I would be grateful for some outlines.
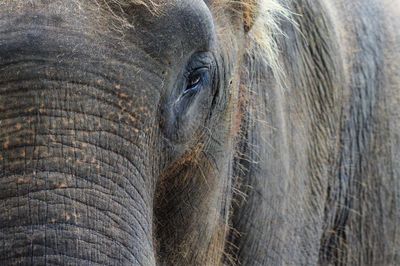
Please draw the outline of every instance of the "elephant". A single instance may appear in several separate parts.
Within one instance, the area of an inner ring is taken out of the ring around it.
[[[1,0],[0,5],[0,265],[400,265],[400,0],[115,0]]]

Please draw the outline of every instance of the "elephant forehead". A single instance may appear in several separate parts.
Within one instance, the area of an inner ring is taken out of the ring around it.
[[[201,50],[204,51],[209,50],[214,43],[215,38],[213,20],[211,13],[204,1],[200,0],[184,1],[172,1],[167,4],[163,5],[163,9],[154,15],[140,9],[134,11],[132,17],[132,27],[131,34],[128,34],[133,42],[143,48],[151,54],[158,58],[165,59],[165,58],[174,59],[181,57],[192,52]]]
[[[212,14],[205,1],[201,0],[175,0],[165,1],[143,0],[107,0],[85,1],[80,0],[64,1],[59,0],[51,1],[37,1],[8,0],[0,2],[0,24],[8,24],[12,23],[13,27],[4,25],[4,28],[15,28],[14,25],[24,24],[28,25],[37,24],[69,30],[82,32],[95,38],[97,43],[104,40],[104,34],[108,39],[111,35],[124,41],[126,45],[136,45],[164,64],[199,50],[209,50],[215,39],[213,20]]]

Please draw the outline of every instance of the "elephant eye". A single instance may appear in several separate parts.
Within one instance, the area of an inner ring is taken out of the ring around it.
[[[209,70],[208,68],[201,68],[195,70],[191,73],[189,75],[187,79],[186,86],[184,93],[193,92],[199,89],[203,84],[206,78],[207,74]]]
[[[201,81],[201,77],[202,78],[200,74],[196,73],[196,74],[190,76],[188,82],[187,86],[185,90],[186,91],[190,90],[198,86]]]
[[[217,62],[214,56],[211,52],[201,52],[193,54],[184,67],[180,72],[176,81],[173,85],[172,92],[163,104],[162,109],[163,120],[162,126],[164,132],[169,139],[178,142],[182,142],[189,141],[193,136],[196,131],[203,127],[210,114],[210,110],[214,101],[214,97],[217,97],[218,85],[218,67]]]

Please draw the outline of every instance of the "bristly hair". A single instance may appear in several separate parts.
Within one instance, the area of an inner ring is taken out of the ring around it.
[[[280,54],[281,52],[277,43],[277,39],[284,34],[281,28],[281,21],[287,21],[294,23],[291,12],[275,0],[217,0],[220,9],[229,8],[235,12],[238,16],[243,16],[244,30],[247,31],[245,43],[244,59],[240,68],[240,85],[238,99],[238,113],[234,118],[236,141],[234,165],[234,175],[233,199],[231,204],[230,217],[231,220],[235,211],[239,206],[241,201],[245,201],[247,192],[242,191],[241,179],[248,170],[247,163],[254,161],[245,155],[248,149],[252,149],[251,144],[247,143],[248,129],[258,123],[262,123],[258,119],[259,115],[253,112],[259,112],[260,99],[264,99],[263,94],[267,94],[267,88],[264,87],[268,78],[272,77],[265,73],[272,73],[273,82],[278,88],[285,89],[285,75]],[[227,233],[223,260],[228,265],[239,265],[237,240],[241,237],[232,224],[226,224],[229,229]],[[233,223],[230,219],[229,223]]]
[[[248,7],[254,10],[251,11],[257,16],[252,27],[248,33],[248,39],[249,37],[248,45],[246,50],[248,58],[251,60],[253,59],[258,61],[262,66],[270,68],[278,82],[284,81],[283,76],[284,75],[281,64],[279,62],[279,56],[280,50],[276,42],[277,35],[284,35],[280,28],[280,20],[288,20],[292,22],[290,10],[289,11],[275,0],[259,0],[257,1],[247,1],[252,5]]]
[[[158,2],[157,4],[155,0],[96,0],[100,2],[101,1],[105,3],[103,4],[109,5],[113,5],[121,7],[122,9],[127,8],[134,6],[142,6],[153,12],[157,12],[158,9],[163,2],[164,1],[156,1]]]
[[[132,16],[133,12],[136,8],[141,7],[147,10],[153,15],[159,15],[162,11],[162,7],[166,2],[166,0],[95,0],[95,1],[100,9],[106,12],[113,17],[114,21],[114,29],[122,31],[125,28],[130,28],[134,26],[131,24]]]

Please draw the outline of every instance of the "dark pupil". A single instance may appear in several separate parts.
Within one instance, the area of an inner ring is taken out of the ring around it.
[[[195,74],[197,75],[194,75],[190,77],[189,76],[189,81],[187,87],[187,89],[191,89],[197,86],[201,80],[201,75],[199,74]]]

